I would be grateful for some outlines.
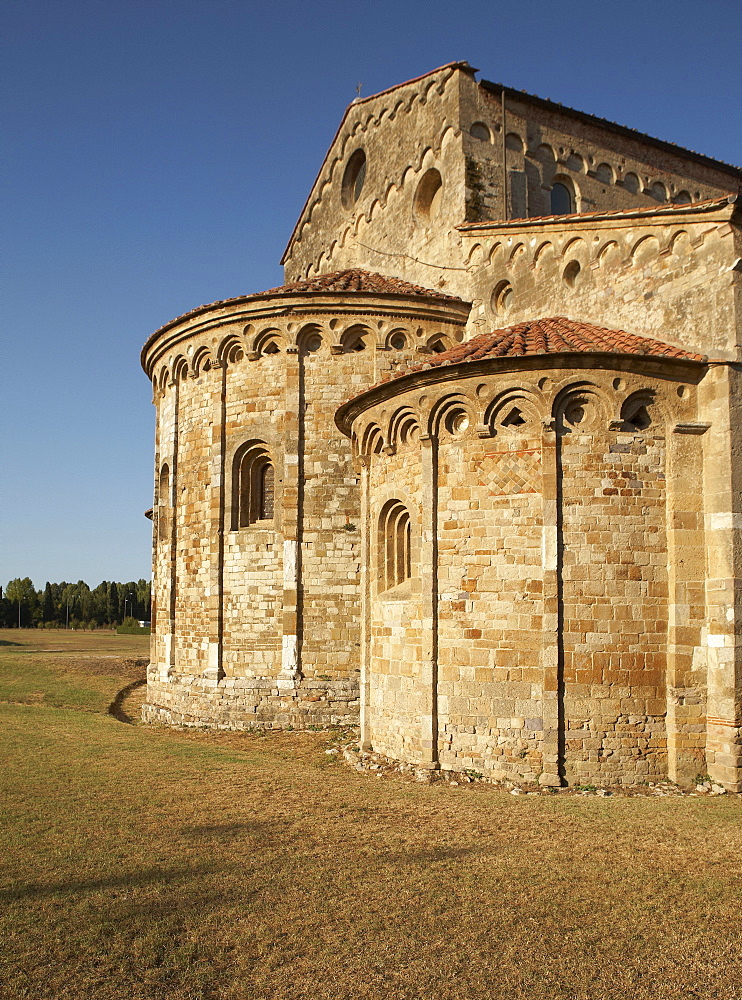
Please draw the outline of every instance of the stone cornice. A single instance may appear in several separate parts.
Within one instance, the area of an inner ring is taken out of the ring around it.
[[[141,365],[149,377],[160,359],[179,344],[193,337],[229,324],[273,320],[285,320],[289,317],[303,323],[328,317],[348,317],[381,316],[402,320],[433,321],[462,327],[466,325],[470,309],[469,303],[452,299],[425,298],[396,294],[352,292],[336,293],[318,292],[299,295],[246,296],[199,308],[162,327],[147,340],[141,352]]]
[[[335,423],[344,434],[350,436],[353,422],[364,412],[374,406],[410,391],[420,390],[435,384],[460,381],[497,374],[559,370],[581,371],[593,369],[616,371],[635,372],[659,378],[676,379],[694,383],[700,382],[709,367],[705,362],[645,355],[592,352],[533,355],[517,357],[490,358],[473,362],[469,361],[412,372],[381,383],[343,403],[335,413]]]

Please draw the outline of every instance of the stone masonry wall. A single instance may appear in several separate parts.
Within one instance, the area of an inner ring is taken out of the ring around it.
[[[381,507],[387,497],[408,498],[422,526],[438,525],[432,563],[422,544],[403,600],[394,603],[372,589],[364,611],[372,634],[364,681],[370,690],[363,744],[413,763],[545,783],[636,783],[661,775],[688,782],[707,766],[704,620],[709,611],[700,600],[698,577],[706,543],[703,522],[694,511],[698,498],[685,488],[684,474],[703,460],[706,425],[697,420],[700,374],[643,358],[614,358],[607,368],[596,368],[587,354],[579,371],[558,356],[463,365],[457,370],[422,371],[405,379],[394,397],[372,404],[355,419],[353,430],[368,464],[368,536],[373,540]],[[428,626],[434,630],[435,670],[429,682],[417,657]],[[418,591],[423,599],[431,581],[435,597],[431,624],[419,617]],[[427,702],[434,702],[435,746],[426,752]],[[419,429],[405,444],[398,443],[401,413]],[[425,476],[435,466],[435,490],[426,492]]]
[[[360,493],[348,439],[337,429],[333,418],[339,403],[398,368],[425,356],[431,338],[452,345],[462,338],[467,305],[376,301],[368,297],[354,310],[345,297],[320,306],[279,299],[275,303],[240,301],[186,318],[167,333],[171,344],[154,342],[151,366],[158,412],[158,470],[168,461],[172,477],[166,503],[156,509],[155,589],[158,603],[145,719],[232,728],[347,723],[357,719],[360,646],[359,591],[360,545]],[[233,518],[235,458],[249,441],[263,442],[275,470],[275,516],[237,528]]]

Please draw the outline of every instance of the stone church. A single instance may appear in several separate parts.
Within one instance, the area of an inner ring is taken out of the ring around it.
[[[519,782],[629,784],[666,777],[683,784],[706,772],[731,791],[742,791],[742,378],[742,254],[740,169],[582,112],[483,80],[461,61],[349,105],[284,252],[286,285],[194,308],[154,332],[141,353],[156,405],[153,634],[145,720],[234,729],[358,724],[363,746],[423,768],[478,772]]]

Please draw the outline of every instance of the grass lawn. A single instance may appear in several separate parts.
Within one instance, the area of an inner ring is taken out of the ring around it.
[[[148,640],[138,636],[0,630],[0,731],[3,743],[0,905],[0,996],[36,1000],[300,1000],[505,1000],[597,1000],[742,999],[742,801],[739,796],[646,798],[636,797],[513,796],[485,785],[453,787],[359,774],[324,752],[330,741],[325,733],[222,735],[123,724],[106,712],[117,691],[141,676]]]

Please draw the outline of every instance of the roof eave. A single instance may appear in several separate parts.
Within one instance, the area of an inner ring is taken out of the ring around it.
[[[361,413],[378,403],[387,401],[403,392],[424,387],[437,382],[445,382],[491,374],[495,371],[503,372],[557,368],[583,369],[588,368],[607,368],[624,371],[640,366],[643,373],[667,375],[669,370],[691,382],[698,382],[708,368],[709,361],[645,354],[634,354],[617,352],[581,351],[483,358],[475,361],[467,360],[443,366],[435,366],[405,373],[380,383],[341,404],[335,414],[335,423],[346,436],[350,436],[353,422]]]

